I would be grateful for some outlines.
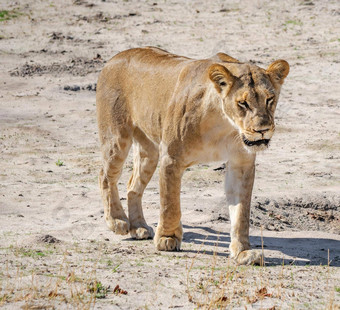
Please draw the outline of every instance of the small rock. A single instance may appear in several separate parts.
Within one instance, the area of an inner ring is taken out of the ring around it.
[[[219,214],[217,218],[218,221],[223,221],[227,222],[229,220],[227,218],[222,215]]]
[[[92,84],[90,84],[86,85],[84,89],[91,91],[96,91],[96,83]]]
[[[73,86],[71,86],[70,89],[72,91],[79,91],[80,89],[81,88],[77,85]]]
[[[64,90],[69,91],[79,91],[81,89],[80,86],[76,85],[72,86],[66,85],[65,87],[64,85]]]
[[[95,60],[102,60],[102,58],[100,54],[97,54],[96,57],[92,58]]]

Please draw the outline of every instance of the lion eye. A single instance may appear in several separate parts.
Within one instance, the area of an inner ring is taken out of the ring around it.
[[[270,107],[274,102],[274,97],[270,97],[272,98],[268,98],[266,101],[267,108],[268,107]]]
[[[245,101],[239,101],[238,104],[241,108],[246,109],[250,109],[248,103]]]

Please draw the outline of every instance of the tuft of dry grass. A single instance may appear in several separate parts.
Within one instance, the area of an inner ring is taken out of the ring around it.
[[[200,309],[229,309],[240,308],[245,309],[250,306],[265,309],[293,309],[302,307],[308,309],[340,309],[338,304],[335,303],[336,283],[336,278],[332,277],[331,268],[329,264],[325,266],[297,266],[293,264],[285,265],[283,260],[281,265],[273,266],[275,265],[268,266],[264,263],[260,266],[238,266],[229,258],[226,259],[219,256],[215,250],[212,260],[207,261],[203,259],[203,253],[198,251],[186,267],[187,272],[186,291],[190,302]],[[203,260],[206,264],[202,265]]]
[[[57,309],[65,307],[79,309],[91,309],[101,306],[123,305],[127,302],[134,307],[145,305],[151,308],[161,308],[165,298],[164,293],[169,286],[173,294],[177,296],[169,306],[183,306],[184,308],[219,309],[255,308],[268,309],[304,308],[309,309],[339,309],[339,283],[335,267],[329,265],[317,266],[297,266],[293,264],[285,265],[284,260],[279,265],[247,266],[238,266],[222,251],[217,242],[209,246],[210,240],[206,240],[207,246],[203,243],[194,251],[186,250],[176,255],[172,253],[161,254],[157,253],[146,258],[142,243],[131,244],[123,251],[119,251],[107,243],[92,242],[46,245],[37,244],[2,248],[0,252],[2,261],[0,272],[0,307],[30,309],[44,308],[49,309]],[[158,296],[153,298],[151,302],[145,297],[139,296],[145,292],[154,296],[155,286],[144,286],[151,279],[157,282]],[[168,271],[164,272],[164,266],[168,266]],[[135,253],[130,249],[136,248]],[[170,271],[177,271],[172,275]],[[128,281],[124,280],[131,275]],[[165,276],[160,276],[161,271]],[[139,280],[134,282],[135,277]]]
[[[111,288],[102,284],[97,278],[96,271],[99,258],[89,265],[85,260],[75,264],[68,258],[73,255],[68,251],[60,249],[35,250],[27,248],[11,246],[7,250],[7,254],[10,258],[1,274],[0,307],[5,305],[11,304],[15,307],[21,306],[22,309],[35,309],[38,307],[46,309],[57,309],[59,304],[67,304],[76,309],[93,309],[97,299],[105,298]],[[52,266],[49,255],[56,255],[61,263]],[[16,265],[16,269],[12,268]]]

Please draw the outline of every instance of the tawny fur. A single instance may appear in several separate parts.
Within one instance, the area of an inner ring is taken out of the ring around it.
[[[249,238],[249,221],[250,205],[255,169],[255,161],[256,151],[265,149],[274,131],[274,113],[283,81],[289,71],[289,64],[282,59],[273,63],[265,70],[254,65],[243,63],[223,53],[219,53],[210,59],[196,60],[171,54],[157,48],[149,47],[128,50],[114,56],[106,65],[100,75],[97,86],[97,112],[103,163],[99,178],[99,182],[104,203],[105,219],[109,228],[117,234],[125,234],[130,233],[133,238],[140,239],[154,238],[154,243],[158,250],[179,250],[183,234],[181,222],[180,197],[181,178],[185,169],[193,164],[223,160],[227,160],[226,191],[231,221],[231,240],[230,247],[231,255],[239,264],[249,264],[259,262],[260,254],[250,249]],[[156,168],[160,160],[160,218],[155,235],[144,219],[142,207],[142,195]],[[123,165],[132,144],[134,148],[134,164],[133,173],[128,184],[127,200],[128,204],[128,217],[125,213],[120,202],[117,185]]]

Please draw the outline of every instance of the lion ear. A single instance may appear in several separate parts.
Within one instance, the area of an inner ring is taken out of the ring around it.
[[[215,87],[218,92],[222,92],[224,90],[229,91],[234,82],[235,78],[224,66],[217,64],[215,64],[209,67],[209,77],[212,82],[213,82]]]
[[[277,60],[270,64],[266,71],[274,81],[280,84],[283,84],[284,79],[286,78],[290,70],[288,62],[284,60]]]
[[[240,63],[240,61],[224,53],[219,52],[216,56],[222,61],[224,62],[239,63]]]

